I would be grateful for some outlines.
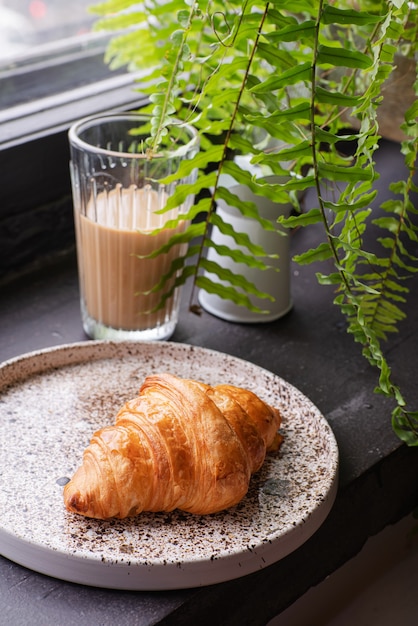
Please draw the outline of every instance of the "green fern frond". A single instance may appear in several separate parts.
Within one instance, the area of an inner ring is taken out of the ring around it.
[[[282,227],[293,228],[323,224],[324,240],[316,247],[295,257],[298,263],[333,262],[329,272],[317,272],[318,283],[332,285],[335,290],[334,302],[346,318],[348,331],[360,345],[365,357],[379,372],[377,391],[393,399],[396,404],[392,417],[393,430],[410,445],[418,444],[418,415],[408,409],[381,348],[388,335],[397,331],[404,316],[402,308],[408,294],[407,278],[418,271],[416,216],[418,212],[410,197],[418,191],[414,179],[418,148],[418,79],[414,86],[417,99],[406,114],[403,129],[408,138],[401,144],[407,170],[406,180],[389,182],[394,198],[380,205],[380,216],[374,216],[378,203],[374,157],[379,144],[379,110],[384,84],[394,67],[394,55],[400,50],[413,58],[417,53],[418,9],[407,1],[364,0],[364,10],[357,10],[349,0],[337,3],[325,0],[240,0],[196,2],[147,0],[140,11],[130,11],[135,3],[128,0],[109,0],[98,7],[100,27],[126,27],[126,32],[118,33],[109,47],[107,59],[113,66],[127,64],[145,77],[137,86],[151,98],[147,110],[153,117],[150,157],[162,148],[178,120],[193,123],[200,133],[201,151],[165,181],[168,185],[197,169],[196,182],[177,187],[165,210],[182,205],[188,196],[196,195],[195,205],[169,224],[174,228],[183,220],[184,231],[157,253],[162,254],[177,243],[188,243],[195,257],[182,256],[156,287],[167,299],[175,286],[193,280],[191,310],[196,287],[254,310],[249,296],[257,287],[207,261],[205,251],[211,247],[244,266],[267,266],[266,252],[216,214],[216,201],[224,201],[245,217],[253,217],[267,229],[272,226],[258,215],[256,203],[243,202],[222,183],[222,175],[228,175],[260,196],[295,206],[295,214],[277,219]],[[298,212],[298,195],[308,189],[315,191],[318,204],[307,213]],[[213,227],[232,237],[240,251],[215,245],[210,236]],[[232,158],[237,154],[251,155],[251,165],[259,174],[250,173]],[[371,228],[378,230],[379,250],[368,250],[364,245]],[[266,181],[265,173],[288,177],[285,183],[272,184]],[[349,143],[356,147],[350,155],[342,149]],[[356,131],[346,119],[356,120]]]

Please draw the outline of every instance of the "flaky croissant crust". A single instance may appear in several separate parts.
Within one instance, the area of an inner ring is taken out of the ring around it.
[[[274,449],[280,445],[281,438],[277,431],[282,420],[279,411],[271,407],[250,391],[229,385],[210,386],[200,382],[182,379],[171,374],[159,374],[146,377],[137,397],[127,402],[119,411],[114,425],[105,427],[94,434],[83,456],[83,462],[64,489],[64,503],[68,510],[89,517],[103,519],[115,517],[120,518],[136,515],[143,511],[169,511],[178,509],[197,514],[213,513],[237,504],[247,492],[251,475],[263,465],[267,450]]]

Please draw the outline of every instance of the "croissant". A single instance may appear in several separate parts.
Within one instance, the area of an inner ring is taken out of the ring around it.
[[[250,391],[228,385],[210,386],[200,382],[182,379],[170,374],[148,375],[142,386],[137,397],[127,402],[119,411],[114,425],[105,427],[94,434],[83,456],[83,462],[64,489],[64,502],[67,510],[89,517],[103,519],[133,516],[145,511],[157,512],[178,509],[196,514],[214,513],[237,504],[247,492],[251,475],[263,465],[267,450],[277,449],[282,439],[277,432],[281,422],[280,411],[271,407]]]

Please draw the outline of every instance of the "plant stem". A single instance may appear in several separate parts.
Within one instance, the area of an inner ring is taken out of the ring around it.
[[[249,56],[243,79],[241,83],[240,87],[233,111],[230,117],[230,122],[226,134],[224,142],[222,155],[218,164],[215,182],[213,190],[211,194],[210,204],[207,214],[205,227],[200,246],[195,267],[194,279],[192,283],[192,287],[189,304],[189,310],[195,311],[196,307],[193,303],[195,299],[196,281],[200,265],[200,261],[203,255],[205,247],[205,243],[210,225],[210,219],[215,209],[216,204],[215,199],[216,191],[219,185],[219,181],[223,166],[226,160],[228,148],[230,140],[238,113],[239,106],[246,86],[250,70],[261,34],[264,23],[268,13],[269,6],[269,2],[267,2],[261,18],[256,37]],[[240,23],[242,22],[242,16],[244,12],[242,12]]]
[[[314,174],[316,193],[327,239],[329,245],[333,255],[336,267],[339,268],[339,272],[343,281],[346,291],[351,292],[350,287],[344,272],[340,268],[340,261],[334,240],[331,236],[325,208],[322,196],[321,184],[319,179],[318,162],[318,153],[316,147],[317,142],[315,116],[316,79],[319,39],[319,34],[321,21],[321,17],[323,9],[323,0],[320,0],[316,19],[312,69],[311,80],[312,84],[311,93],[311,138],[312,160]]]
[[[185,47],[188,33],[191,27],[193,18],[198,4],[197,0],[194,0],[193,4],[189,12],[188,23],[184,29],[181,44],[178,48],[175,61],[167,85],[164,90],[166,96],[162,106],[162,112],[159,114],[160,118],[160,123],[156,133],[155,133],[151,147],[148,148],[147,154],[149,158],[152,158],[156,153],[161,142],[162,134],[169,104],[169,98],[173,91],[179,70]]]

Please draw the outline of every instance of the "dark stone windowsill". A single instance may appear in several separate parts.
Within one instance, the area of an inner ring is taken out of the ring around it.
[[[294,265],[292,269],[292,287],[294,306],[291,312],[275,323],[248,325],[227,323],[206,313],[199,318],[188,311],[187,289],[184,295],[180,321],[172,340],[213,349],[243,358],[274,372],[297,387],[317,405],[328,420],[336,436],[340,452],[339,488],[335,504],[323,525],[307,542],[283,560],[249,576],[209,587],[166,592],[123,592],[84,587],[48,578],[0,557],[0,612],[10,624],[27,623],[35,625],[55,622],[61,626],[70,626],[81,610],[85,622],[93,625],[109,623],[146,625],[219,624],[226,626],[263,626],[311,587],[318,583],[358,552],[368,538],[412,511],[418,505],[418,450],[404,446],[392,432],[390,419],[392,403],[375,393],[376,374],[362,358],[359,347],[347,333],[339,311],[332,303],[332,288],[317,286],[314,267],[301,267]],[[74,253],[60,254],[49,266],[40,266],[0,285],[0,361],[6,360],[27,352],[55,345],[88,340],[82,330],[79,309],[77,271]],[[391,338],[385,349],[395,377],[412,407],[418,408],[416,377],[418,346],[418,275],[409,282],[411,291],[406,309],[409,315],[401,325],[399,334]],[[395,179],[399,147],[387,142],[380,151],[378,164],[383,177],[387,171]],[[293,251],[304,249],[316,241],[319,233],[312,229],[292,234]]]

